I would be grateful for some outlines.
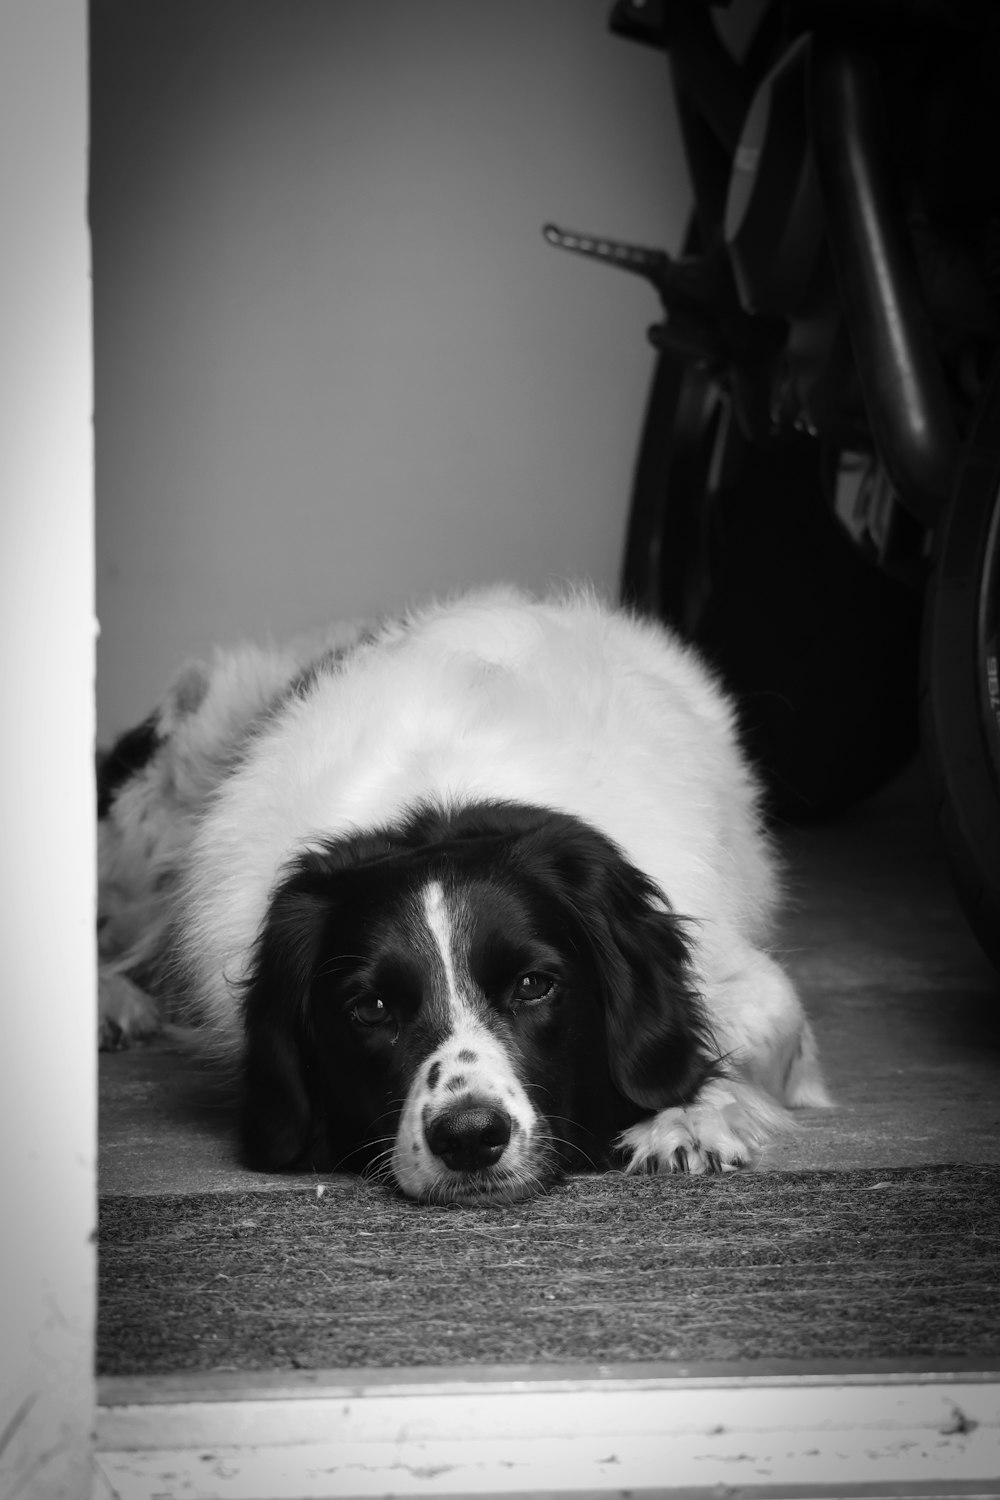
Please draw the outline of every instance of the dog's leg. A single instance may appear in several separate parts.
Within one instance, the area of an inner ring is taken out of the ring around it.
[[[627,1172],[707,1174],[753,1165],[767,1141],[790,1126],[788,1113],[759,1089],[735,1079],[718,1078],[707,1081],[690,1105],[665,1109],[623,1132],[617,1144],[627,1155]]]
[[[765,953],[741,942],[737,948],[728,947],[724,976],[707,985],[707,1007],[710,1029],[727,1073],[754,1084],[778,1102],[790,1107],[827,1106],[831,1103],[821,1076],[814,1037],[792,982],[775,960]]]
[[[98,1044],[101,1051],[116,1051],[125,1048],[134,1040],[154,1034],[161,1029],[161,1017],[156,1002],[124,973],[101,968],[98,982]]]
[[[690,1104],[665,1109],[625,1131],[617,1144],[627,1155],[627,1171],[707,1173],[752,1165],[770,1138],[792,1127],[787,1107],[826,1107],[831,1103],[820,1073],[813,1035],[790,980],[772,958],[748,946],[740,945],[738,966],[707,988],[707,1012],[720,1062],[720,1074],[705,1083]]]

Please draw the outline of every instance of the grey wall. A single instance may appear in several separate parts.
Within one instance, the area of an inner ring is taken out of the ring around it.
[[[608,0],[147,0],[94,0],[92,212],[95,270],[98,653],[98,725],[104,739],[144,714],[177,662],[219,640],[287,634],[337,615],[384,609],[429,592],[504,577],[538,588],[553,578],[587,576],[609,590],[617,580],[631,470],[652,354],[643,336],[658,308],[643,283],[556,254],[539,235],[545,219],[676,247],[689,201],[662,56],[607,33]]]

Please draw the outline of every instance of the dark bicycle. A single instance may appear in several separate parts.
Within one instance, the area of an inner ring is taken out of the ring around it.
[[[677,627],[713,657],[741,700],[747,742],[765,771],[775,816],[791,820],[830,814],[884,785],[922,742],[959,897],[984,950],[1000,968],[1000,93],[1000,7],[992,0],[769,0],[740,59],[720,38],[709,0],[618,0],[609,22],[616,35],[663,50],[672,81],[695,204],[681,257],[546,226],[549,242],[648,279],[665,315],[648,333],[657,353],[635,474],[622,580],[624,599]]]

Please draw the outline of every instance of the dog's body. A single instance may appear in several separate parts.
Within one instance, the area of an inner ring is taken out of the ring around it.
[[[587,593],[536,602],[506,589],[435,605],[377,629],[355,626],[291,653],[234,653],[186,673],[140,737],[135,766],[120,768],[101,823],[105,1032],[128,1032],[136,982],[180,994],[218,1051],[238,1061],[244,1078],[243,1139],[250,1162],[272,1168],[311,1162],[357,1169],[385,1162],[399,1188],[415,1197],[461,1201],[523,1197],[566,1167],[621,1158],[630,1168],[705,1171],[746,1163],[787,1118],[784,1106],[826,1103],[811,1033],[789,980],[763,949],[777,894],[773,859],[759,820],[756,785],[739,752],[731,706],[695,655],[663,630],[601,606]]]

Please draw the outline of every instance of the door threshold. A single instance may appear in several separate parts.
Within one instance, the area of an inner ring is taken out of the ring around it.
[[[180,1374],[99,1379],[94,1500],[351,1500],[355,1497],[526,1497],[652,1500],[656,1497],[730,1497],[997,1496],[1000,1492],[1000,1369],[973,1361],[837,1364],[772,1361],[738,1365],[645,1364]]]

